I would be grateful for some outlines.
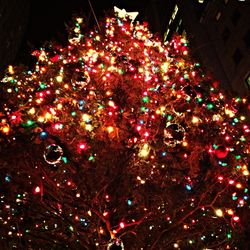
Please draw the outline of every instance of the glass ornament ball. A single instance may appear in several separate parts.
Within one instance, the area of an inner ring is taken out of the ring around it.
[[[221,145],[221,147],[220,145],[217,149],[216,148],[214,152],[217,158],[222,159],[227,157],[228,153],[228,151],[226,147]]]
[[[59,163],[60,162],[63,155],[63,149],[59,146],[55,144],[52,144],[46,147],[46,148],[43,156],[45,160],[48,164],[54,165]]]
[[[167,123],[166,127],[164,130],[164,144],[165,144],[171,147],[174,147],[178,144],[182,143],[185,138],[185,129],[179,124],[177,124]]]
[[[79,89],[81,89],[87,86],[90,81],[90,77],[88,73],[89,72],[84,72],[78,71],[80,72],[75,72],[73,75],[71,82],[73,86]]]
[[[125,249],[124,246],[123,242],[119,239],[113,239],[108,243],[107,250],[123,250]]]

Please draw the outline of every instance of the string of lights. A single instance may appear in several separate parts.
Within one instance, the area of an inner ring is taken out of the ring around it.
[[[1,183],[0,196],[0,237],[10,247],[33,249],[198,249],[204,248],[223,249],[238,249],[242,230],[241,211],[248,208],[249,193],[248,189],[249,135],[250,130],[244,113],[248,108],[247,98],[229,97],[220,90],[217,82],[205,74],[200,65],[191,59],[186,37],[175,36],[171,42],[164,44],[148,30],[147,23],[132,22],[125,16],[108,17],[100,24],[101,28],[94,28],[90,31],[82,30],[83,18],[76,18],[66,47],[50,45],[33,52],[37,60],[34,70],[25,70],[11,65],[1,83],[0,120]]]

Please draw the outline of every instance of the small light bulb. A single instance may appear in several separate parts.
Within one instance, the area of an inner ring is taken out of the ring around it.
[[[216,216],[221,217],[223,217],[223,211],[220,209],[216,209],[215,212]]]
[[[59,83],[63,81],[63,77],[60,75],[56,77],[57,82],[59,82]]]

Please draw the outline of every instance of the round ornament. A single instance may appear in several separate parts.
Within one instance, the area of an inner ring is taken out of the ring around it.
[[[89,72],[84,72],[78,71],[80,72],[75,72],[73,75],[71,82],[73,86],[78,88],[81,89],[85,87],[90,81],[90,77],[88,73]]]
[[[46,147],[46,148],[43,156],[45,160],[47,163],[52,165],[57,164],[60,162],[63,155],[63,149],[59,146],[55,144],[52,144]]]
[[[228,153],[228,151],[226,147],[221,145],[221,147],[220,145],[217,149],[216,148],[214,152],[217,158],[222,159],[226,157],[227,157]]]
[[[123,250],[125,249],[124,246],[123,242],[119,239],[115,238],[117,239],[113,239],[108,243],[107,250]]]
[[[182,143],[185,138],[185,130],[181,125],[177,124],[167,123],[166,127],[164,130],[164,144],[165,144],[171,147],[175,147],[178,144]]]

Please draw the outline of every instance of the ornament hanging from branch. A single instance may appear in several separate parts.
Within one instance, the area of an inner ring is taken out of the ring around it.
[[[225,146],[221,145],[217,147],[214,151],[215,154],[218,159],[221,159],[226,158],[229,152],[229,151]]]
[[[125,248],[123,243],[120,239],[114,238],[116,239],[112,239],[109,243],[107,247],[107,250],[124,250]]]
[[[63,149],[59,146],[55,144],[52,144],[46,147],[46,148],[43,156],[45,160],[48,164],[55,165],[59,163],[60,163],[61,159],[63,155]]]
[[[80,72],[75,72],[72,77],[71,82],[73,86],[79,88],[77,89],[81,89],[85,87],[86,87],[86,86],[90,81],[90,77],[88,73],[89,72],[84,72],[78,71]]]
[[[171,147],[175,147],[176,145],[181,143],[184,141],[185,137],[185,129],[180,124],[176,124],[168,123],[167,122],[166,127],[164,130],[164,143],[169,146]]]

